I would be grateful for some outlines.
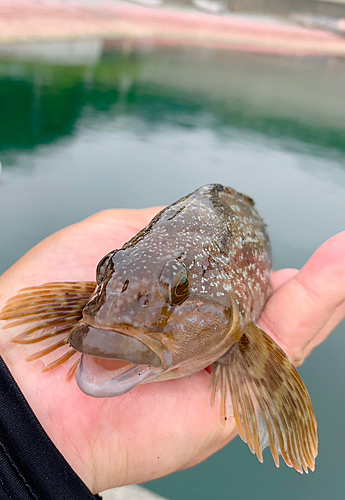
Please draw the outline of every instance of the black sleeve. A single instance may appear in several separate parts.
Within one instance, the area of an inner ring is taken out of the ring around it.
[[[89,500],[101,499],[97,494],[95,497],[71,468],[49,438],[38,421],[6,366],[0,357],[0,500]]]

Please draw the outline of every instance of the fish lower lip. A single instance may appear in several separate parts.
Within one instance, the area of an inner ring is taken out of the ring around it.
[[[82,322],[80,322],[70,331],[69,342],[71,346],[81,353],[101,358],[114,359],[122,360],[137,365],[150,365],[159,369],[162,365],[161,357],[150,348],[142,342],[133,337],[114,331],[99,329]],[[163,359],[164,365],[169,364],[170,359]],[[164,353],[163,358],[169,358],[169,353]]]
[[[159,371],[151,366],[143,365],[128,364],[116,370],[110,370],[104,369],[101,365],[97,363],[94,357],[82,353],[81,361],[75,375],[76,380],[79,387],[84,393],[94,397],[114,397],[123,395],[138,385],[142,383],[151,375],[153,375]]]

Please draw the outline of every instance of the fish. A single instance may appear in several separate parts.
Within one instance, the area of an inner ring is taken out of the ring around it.
[[[35,344],[46,340],[50,345],[27,357],[28,362],[63,350],[63,354],[44,367],[45,372],[76,358],[67,375],[69,381],[74,375],[80,390],[93,397],[119,397],[141,384],[188,376],[211,366],[210,385],[211,405],[220,396],[220,416],[224,425],[230,416],[234,416],[239,435],[262,463],[264,447],[269,446],[277,468],[280,454],[286,464],[301,473],[314,469],[318,446],[317,425],[308,391],[283,350],[255,324],[266,302],[272,294],[272,251],[267,228],[250,197],[220,184],[209,184],[200,188],[160,211],[149,224],[120,248],[112,251],[102,258],[96,269],[96,281],[49,283],[24,289],[8,301],[0,314],[0,320],[6,321],[4,328],[21,327],[26,328],[11,341],[20,344]]]

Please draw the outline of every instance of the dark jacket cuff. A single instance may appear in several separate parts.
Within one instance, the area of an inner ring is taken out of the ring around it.
[[[31,499],[42,500],[71,500],[75,499],[86,500],[100,498],[98,495],[94,496],[69,465],[47,435],[38,421],[2,359],[0,357],[0,499],[23,500]]]

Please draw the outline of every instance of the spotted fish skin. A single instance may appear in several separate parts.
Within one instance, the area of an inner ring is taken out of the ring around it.
[[[272,291],[271,278],[271,248],[265,224],[254,207],[254,202],[247,196],[219,184],[212,184],[204,186],[161,211],[150,224],[110,257],[107,272],[100,284],[101,290],[96,291],[96,300],[88,306],[86,313],[94,317],[100,309],[112,295],[111,312],[107,308],[97,319],[97,323],[110,322],[132,324],[136,327],[149,331],[162,320],[163,310],[167,303],[155,292],[163,262],[175,259],[184,264],[188,271],[190,282],[189,300],[213,303],[221,307],[229,307],[229,292],[234,295],[243,325],[251,319],[256,320]],[[168,306],[164,314],[169,314],[172,309]],[[124,294],[123,287],[126,282],[127,286]]]
[[[144,258],[149,253],[156,254],[157,260],[165,257],[166,249],[170,247],[171,254],[180,255],[179,259],[189,269],[191,284],[190,293],[218,303],[225,297],[226,305],[229,290],[234,294],[244,323],[251,319],[256,320],[269,296],[272,294],[271,275],[272,266],[271,247],[265,223],[254,207],[254,203],[251,198],[219,184],[211,184],[204,186],[160,212],[146,228],[126,244],[122,249],[135,247],[142,249]]]

